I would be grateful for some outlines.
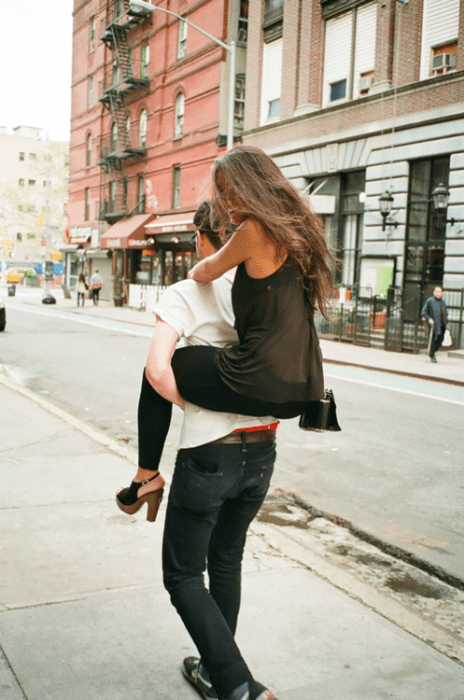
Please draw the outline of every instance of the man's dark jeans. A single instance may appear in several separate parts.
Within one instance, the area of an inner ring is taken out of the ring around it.
[[[442,344],[445,335],[446,327],[441,327],[441,334],[435,334],[432,327],[429,331],[433,333],[432,344],[430,355],[431,358],[435,357],[435,353],[439,350]]]
[[[273,471],[276,453],[274,440],[246,444],[246,437],[253,433],[243,433],[242,444],[224,444],[208,445],[179,451],[169,495],[163,542],[163,563],[164,583],[179,614],[198,649],[202,662],[209,671],[212,683],[220,695],[227,695],[241,684],[253,679],[234,640],[241,595],[241,564],[248,527],[257,513],[267,493]],[[209,578],[209,591],[205,588],[204,575],[207,566]]]

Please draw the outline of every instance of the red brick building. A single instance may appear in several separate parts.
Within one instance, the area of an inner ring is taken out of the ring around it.
[[[313,203],[325,218],[327,235],[341,256],[340,284],[370,287],[373,293],[383,293],[391,283],[401,290],[405,318],[416,319],[420,314],[420,305],[437,283],[454,290],[464,289],[464,2],[457,0],[250,0],[246,72],[247,88],[243,142],[260,146],[270,154],[296,186],[313,196]],[[432,194],[441,183],[449,194],[448,208],[435,209]],[[386,193],[381,205],[390,203],[393,211],[383,219],[379,198]]]
[[[193,248],[191,244],[193,214],[198,204],[209,195],[210,169],[215,158],[226,150],[229,53],[190,25],[195,25],[223,43],[236,42],[236,95],[234,125],[235,137],[239,136],[243,127],[243,99],[247,29],[248,2],[236,0],[159,0],[156,12],[128,0],[74,0],[73,58],[68,260],[77,275],[83,263],[89,270],[98,267],[104,278],[102,296],[111,299],[111,277],[118,272],[126,283],[167,284],[184,278],[192,263]],[[190,24],[166,13],[162,9],[185,18]]]

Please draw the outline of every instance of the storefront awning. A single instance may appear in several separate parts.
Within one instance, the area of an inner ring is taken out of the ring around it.
[[[147,234],[158,236],[158,234],[163,234],[189,232],[194,230],[193,221],[194,211],[175,214],[170,214],[162,215],[157,217],[145,226]]]
[[[140,248],[146,245],[146,232],[145,227],[149,221],[153,219],[155,215],[151,214],[139,214],[119,221],[114,224],[101,236],[100,243],[100,248],[117,249]]]

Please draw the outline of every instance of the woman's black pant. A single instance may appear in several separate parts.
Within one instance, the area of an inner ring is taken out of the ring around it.
[[[209,346],[189,346],[175,351],[172,360],[172,367],[180,394],[187,401],[208,410],[233,413],[251,416],[271,416],[284,419],[293,418],[301,414],[305,406],[304,402],[298,401],[283,403],[275,403],[249,398],[230,389],[222,380],[217,370],[214,358],[217,348]],[[145,469],[157,471],[172,416],[172,404],[159,395],[148,382],[144,371],[138,409],[138,420],[139,466]]]

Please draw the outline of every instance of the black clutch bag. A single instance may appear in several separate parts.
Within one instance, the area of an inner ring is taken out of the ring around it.
[[[303,412],[300,417],[299,423],[299,427],[304,430],[308,430],[320,432],[329,431],[340,431],[341,428],[338,422],[336,411],[336,405],[332,390],[325,390],[324,398],[319,401],[308,402]]]

